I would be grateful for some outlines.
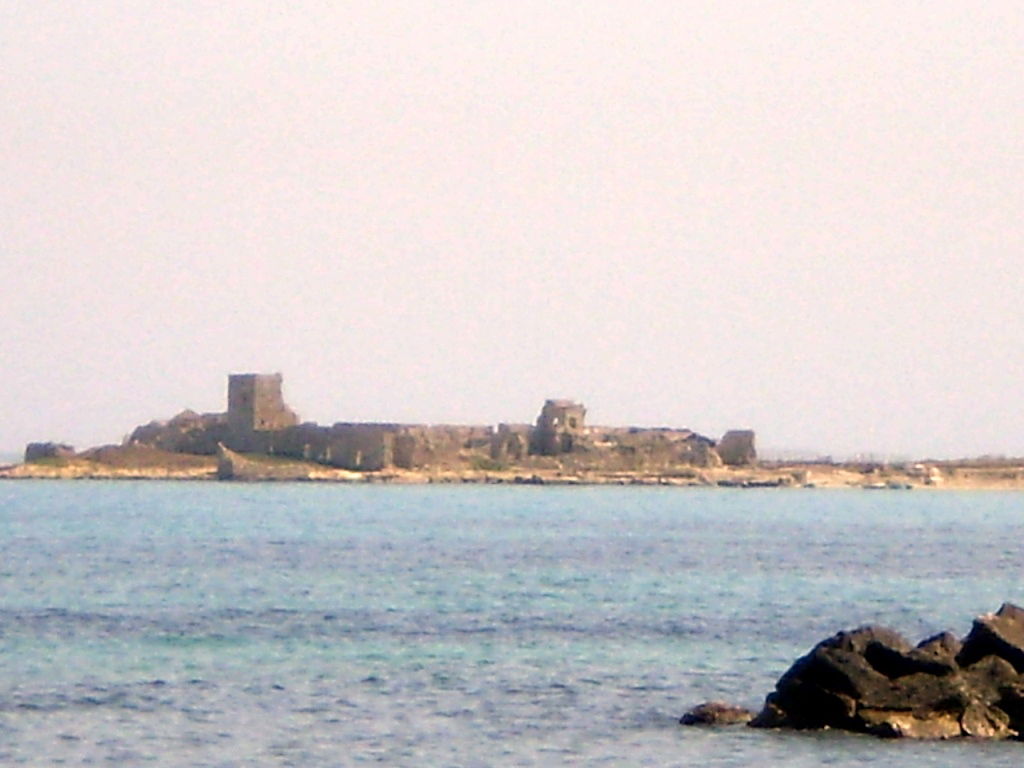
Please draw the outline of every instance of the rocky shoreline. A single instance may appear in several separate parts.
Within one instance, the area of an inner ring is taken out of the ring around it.
[[[720,702],[705,702],[684,715],[680,722],[685,725],[725,725],[745,723],[750,727],[801,730],[835,729],[893,738],[930,739],[1024,739],[1024,609],[1006,602],[998,611],[976,618],[968,635],[961,640],[948,631],[928,638],[913,647],[894,630],[873,626],[843,631],[818,643],[808,654],[798,659],[780,678],[758,715]]]

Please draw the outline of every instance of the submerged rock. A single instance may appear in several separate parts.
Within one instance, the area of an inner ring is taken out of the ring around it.
[[[819,643],[782,675],[760,713],[749,722],[752,727],[808,729],[834,728],[883,736],[922,739],[944,739],[963,737],[991,739],[1020,738],[1024,723],[1024,610],[1007,602],[998,612],[979,617],[962,643],[948,631],[925,640],[914,647],[893,630],[871,626],[837,634]]]
[[[732,705],[719,701],[709,701],[698,705],[682,716],[680,723],[684,725],[731,725],[748,723],[755,714],[744,708]]]

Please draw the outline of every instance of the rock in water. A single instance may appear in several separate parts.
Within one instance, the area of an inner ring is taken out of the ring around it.
[[[988,739],[1020,738],[1024,725],[1024,610],[1007,602],[998,612],[979,617],[962,643],[949,633],[938,634],[912,648],[900,635],[883,627],[865,627],[837,634],[819,643],[805,656],[797,660],[779,680],[760,713],[748,723],[754,727],[808,729],[834,728],[889,737],[945,739],[963,736]]]
[[[973,626],[957,656],[957,662],[962,666],[967,666],[989,655],[994,655],[1006,660],[1019,672],[1024,671],[1024,609],[1009,603],[1004,603],[996,614],[987,614],[975,619]]]
[[[680,723],[684,725],[731,725],[748,723],[753,717],[754,713],[741,707],[734,706],[720,701],[709,701],[698,705],[682,716]]]

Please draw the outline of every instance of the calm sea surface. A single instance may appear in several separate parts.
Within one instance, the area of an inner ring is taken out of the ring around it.
[[[686,766],[1021,765],[1024,744],[898,743],[840,734],[785,734],[738,728],[715,731],[680,728],[675,721],[690,705],[715,697],[756,708],[784,669],[818,640],[842,628],[880,621],[916,639],[946,628],[965,634],[971,618],[1008,600],[1024,602],[1024,493],[987,493],[504,487],[378,487],[302,484],[135,483],[0,481],[0,765],[321,766],[376,764],[400,766]]]

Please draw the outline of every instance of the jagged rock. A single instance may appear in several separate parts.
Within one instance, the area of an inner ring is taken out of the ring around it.
[[[732,705],[719,701],[709,701],[696,706],[681,717],[680,723],[684,725],[731,725],[748,723],[753,717],[754,713],[744,708]]]
[[[938,739],[947,739],[962,736],[959,718],[953,713],[940,713],[924,716],[920,716],[908,711],[881,710],[865,709],[860,712],[860,719],[863,724],[865,732],[885,738]]]
[[[994,704],[1002,698],[1004,689],[1011,687],[1019,681],[1020,677],[1011,664],[1004,659],[994,656],[988,656],[962,671],[962,676],[967,687],[977,699],[986,704]]]
[[[775,692],[768,697],[768,707],[751,723],[757,727],[789,727],[801,729],[832,727],[853,729],[858,700],[881,702],[889,698],[892,681],[870,665],[865,654],[869,647],[882,646],[894,652],[905,652],[910,648],[906,641],[890,630],[878,627],[867,627],[849,632],[841,632],[821,642],[807,655],[797,660],[778,682]]]
[[[1002,687],[1000,691],[1000,699],[996,704],[999,709],[1008,715],[1011,727],[1024,734],[1024,682],[1017,682]]]
[[[950,651],[951,647],[959,648],[959,642],[950,634],[949,638],[938,636],[929,639],[913,649],[906,650],[877,642],[872,643],[865,649],[864,654],[871,666],[890,678],[898,678],[920,673],[939,675],[952,674],[956,669],[955,652]],[[956,646],[948,646],[951,641]]]
[[[963,734],[970,737],[992,739],[1004,739],[1017,734],[1009,728],[1010,718],[1006,713],[996,708],[987,706],[979,702],[973,702],[966,707],[960,718],[960,723]]]
[[[995,614],[987,614],[976,618],[957,658],[958,664],[963,667],[970,665],[986,656],[995,655],[1011,663],[1018,673],[1024,671],[1024,609],[1005,602]]]
[[[1024,727],[1024,610],[1007,602],[998,612],[979,617],[962,643],[949,633],[935,635],[912,647],[894,631],[879,627],[866,627],[836,634],[820,643],[783,673],[760,713],[748,723],[754,727],[811,729],[836,728],[884,736],[923,739],[945,739],[957,737],[1000,739],[1019,737]]]
[[[962,649],[962,645],[959,639],[950,632],[946,631],[930,637],[920,642],[915,649],[919,658],[928,659],[945,667],[952,671],[957,667],[956,657]]]

